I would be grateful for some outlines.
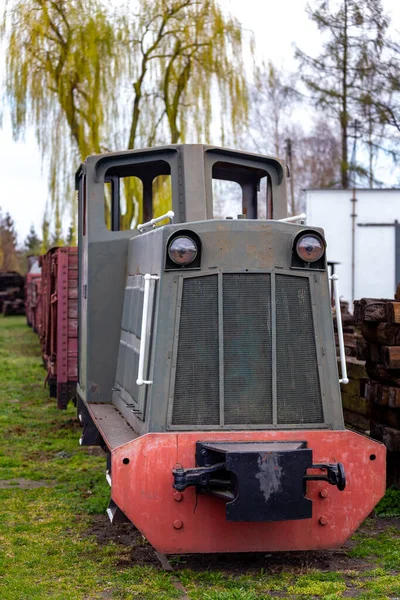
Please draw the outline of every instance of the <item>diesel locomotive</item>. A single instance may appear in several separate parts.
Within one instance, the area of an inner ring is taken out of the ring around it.
[[[173,145],[163,147],[89,156],[76,174],[79,210],[79,302],[77,408],[83,427],[81,445],[101,445],[107,453],[107,477],[111,486],[110,519],[129,519],[160,553],[191,553],[302,550],[341,546],[367,516],[385,492],[385,446],[344,428],[332,319],[324,231],[287,215],[286,164],[275,158],[202,145]],[[140,194],[141,225],[132,230],[121,230],[121,212],[126,192],[134,187]],[[216,193],[225,186],[229,207],[232,186],[239,190],[239,213],[215,219]],[[170,191],[170,205],[167,214],[160,214],[159,189]]]

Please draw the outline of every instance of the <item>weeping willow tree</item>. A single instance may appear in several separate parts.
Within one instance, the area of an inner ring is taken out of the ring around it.
[[[71,208],[74,232],[76,215],[75,197],[71,190],[72,174],[77,164],[89,154],[102,151],[101,141],[107,130],[106,121],[114,116],[114,95],[110,90],[110,84],[116,84],[118,65],[117,39],[111,21],[103,6],[95,0],[22,0],[7,3],[3,18],[2,36],[6,43],[6,59],[5,98],[10,109],[14,137],[18,139],[23,136],[28,127],[34,127],[39,148],[48,167],[52,214],[46,216],[45,221],[52,217],[56,237],[60,236],[62,213],[67,208]]]
[[[194,140],[216,142],[227,137],[234,138],[245,124],[247,117],[247,89],[242,58],[243,36],[236,19],[223,14],[216,0],[138,0],[125,3],[112,10],[100,0],[7,0],[1,33],[6,44],[5,101],[11,112],[14,137],[19,139],[31,125],[35,128],[38,145],[49,168],[49,181],[53,226],[58,233],[63,212],[69,208],[73,216],[72,231],[75,231],[76,200],[68,185],[77,163],[91,153]],[[127,228],[141,219],[140,189],[136,182],[126,182],[124,189],[125,198],[121,226]],[[170,197],[168,183],[160,180],[156,189],[157,211],[162,212]],[[217,136],[214,132],[216,122],[221,124]]]
[[[247,87],[242,56],[243,37],[240,26],[234,18],[224,15],[215,0],[140,0],[136,5],[139,10],[130,16],[128,3],[123,10],[125,15],[124,24],[125,44],[128,49],[128,80],[133,82],[125,92],[128,99],[125,108],[123,121],[129,124],[127,142],[128,149],[168,142],[175,143],[193,140],[210,142],[225,141],[227,131],[233,139],[246,123],[248,107]],[[138,200],[137,188],[125,189],[126,211],[122,218],[125,227],[141,219],[141,204]],[[165,213],[169,207],[170,193],[168,182],[159,177],[156,204],[158,214]],[[122,148],[125,140],[117,135],[116,146]],[[216,134],[210,130],[217,122],[222,129]]]
[[[235,134],[247,117],[247,90],[242,59],[242,31],[236,19],[224,15],[215,0],[139,0],[139,11],[127,24],[126,32],[128,36],[127,43],[130,47],[130,75],[134,80],[128,147],[133,149],[139,142],[156,143],[158,136],[173,143],[185,140],[187,136],[195,135],[199,138],[210,139],[210,127],[212,123],[212,99],[219,97],[222,129],[228,120]],[[153,126],[148,129],[148,116]],[[145,118],[140,118],[144,109],[146,113]]]

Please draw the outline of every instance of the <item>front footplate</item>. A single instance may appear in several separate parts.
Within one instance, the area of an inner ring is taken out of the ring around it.
[[[305,497],[307,480],[323,480],[343,490],[346,484],[344,469],[342,463],[313,465],[312,452],[305,441],[276,441],[272,442],[196,442],[196,467],[187,469],[177,468],[173,470],[174,481],[173,486],[177,491],[182,492],[188,487],[195,486],[198,493],[212,494],[227,500],[226,509],[226,517],[227,521],[252,522],[283,521],[312,518],[312,501]],[[313,469],[313,474],[307,474],[307,470]]]

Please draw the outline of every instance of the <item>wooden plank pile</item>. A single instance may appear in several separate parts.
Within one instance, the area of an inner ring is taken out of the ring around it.
[[[362,340],[357,340],[357,359],[365,362],[366,379],[361,378],[359,386],[360,394],[358,405],[359,413],[364,420],[364,427],[369,420],[369,429],[371,437],[383,442],[386,446],[388,451],[388,483],[400,484],[400,284],[394,300],[364,298],[354,303],[354,314],[355,322],[361,325]],[[349,410],[349,402],[344,400],[344,408],[346,401]],[[356,406],[356,400],[354,400],[353,411]]]
[[[359,329],[355,324],[354,316],[349,311],[349,306],[348,302],[340,301],[342,320],[344,340],[345,352],[346,356],[355,357],[357,352],[357,342],[362,339]],[[334,328],[337,356],[339,356],[339,348],[336,317],[335,309],[333,309],[333,318]]]
[[[365,387],[368,377],[365,367],[365,362],[361,361],[354,357],[346,357],[347,374],[349,379],[349,383],[345,385],[341,385],[341,391],[344,419],[346,425],[360,432],[369,434],[370,428],[370,419],[372,415],[371,409],[372,405],[364,396]],[[340,366],[340,359],[338,363]]]

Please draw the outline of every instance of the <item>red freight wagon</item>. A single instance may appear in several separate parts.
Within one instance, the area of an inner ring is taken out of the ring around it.
[[[31,256],[28,259],[28,271],[25,280],[25,305],[27,324],[32,327],[35,332],[39,334],[40,333],[42,312],[41,297],[41,268],[39,264],[39,257]]]
[[[77,356],[78,304],[78,255],[76,247],[63,247],[61,248],[53,248],[41,257],[42,275],[42,300],[43,322],[40,334],[44,363],[47,370],[47,379],[51,397],[56,397],[58,408],[66,408],[69,401],[75,397],[77,377]]]

